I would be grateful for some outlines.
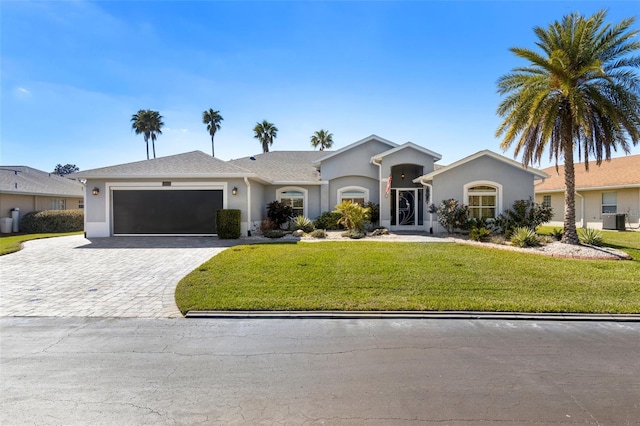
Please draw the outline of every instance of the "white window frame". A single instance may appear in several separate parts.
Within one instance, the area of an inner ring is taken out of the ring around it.
[[[477,181],[469,182],[463,186],[463,202],[465,205],[469,205],[469,189],[473,187],[480,186],[490,186],[496,188],[496,196],[495,217],[503,211],[503,185],[493,181],[479,180]],[[484,195],[481,193],[475,193],[472,195]]]
[[[337,191],[337,202],[339,205],[342,201],[343,193],[347,192],[354,191],[362,192],[364,196],[364,201],[365,205],[370,200],[369,195],[369,189],[359,186],[347,186],[345,187],[339,188]]]
[[[605,192],[602,192],[601,197],[601,214],[613,214],[617,213],[617,192],[613,191],[609,191]],[[612,195],[615,199],[615,203],[605,203],[605,194]],[[604,211],[605,207],[613,207],[613,211],[608,211],[606,212]]]
[[[302,196],[303,202],[303,216],[308,218],[308,190],[304,188],[295,186],[286,186],[288,187],[283,187],[276,190],[276,199],[281,203],[282,195],[283,193],[289,191],[295,191],[300,192],[304,195]]]
[[[62,198],[51,198],[50,201],[50,210],[66,210],[66,199]]]

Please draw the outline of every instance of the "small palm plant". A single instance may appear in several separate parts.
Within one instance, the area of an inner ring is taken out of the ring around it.
[[[603,239],[602,234],[599,230],[591,228],[587,228],[583,229],[579,229],[578,232],[579,239],[582,244],[597,246],[601,246],[603,243]]]
[[[363,207],[356,203],[349,201],[344,201],[340,204],[335,206],[334,213],[338,213],[343,216],[337,222],[341,224],[350,232],[356,231],[357,233],[364,234],[365,227],[365,223],[370,220],[370,209]]]

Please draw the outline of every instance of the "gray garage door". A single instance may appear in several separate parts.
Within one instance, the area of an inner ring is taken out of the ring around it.
[[[114,190],[112,199],[113,205],[114,234],[217,234],[216,221],[216,211],[223,208],[223,190]]]

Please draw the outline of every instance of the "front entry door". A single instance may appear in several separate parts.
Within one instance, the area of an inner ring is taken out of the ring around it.
[[[423,209],[421,207],[423,193],[421,188],[410,188],[402,189],[392,189],[392,197],[391,204],[392,212],[391,225],[393,230],[403,230],[401,229],[413,230],[418,229],[418,226],[422,224]]]

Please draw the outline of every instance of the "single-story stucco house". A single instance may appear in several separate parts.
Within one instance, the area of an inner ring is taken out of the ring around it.
[[[576,227],[601,229],[603,222],[603,214],[626,214],[625,221],[627,226],[640,227],[640,155],[630,155],[624,157],[614,158],[609,161],[603,161],[599,167],[594,161],[590,163],[588,172],[583,163],[576,163],[574,167],[575,173]],[[535,189],[535,201],[553,207],[554,216],[549,225],[556,226],[563,226],[565,184],[564,179],[564,166],[557,167],[553,166],[542,170],[550,176],[549,178],[536,184]]]
[[[345,200],[380,204],[380,225],[392,230],[439,231],[436,219],[427,209],[432,202],[438,204],[445,199],[454,198],[471,205],[472,213],[478,216],[495,216],[520,199],[534,199],[534,180],[548,177],[544,173],[487,150],[479,152],[445,167],[434,164],[442,158],[440,154],[410,142],[400,145],[373,134],[336,151],[276,151],[228,161],[218,159],[199,151],[79,172],[74,176],[86,179],[85,228],[87,237],[104,237],[116,235],[212,235],[216,233],[215,214],[216,209],[240,209],[243,236],[260,228],[261,221],[266,218],[266,205],[275,200],[291,205],[296,213],[313,219]]]
[[[12,209],[19,209],[21,215],[34,211],[51,210],[61,210],[80,209],[84,208],[84,196],[85,192],[84,185],[77,180],[71,179],[25,166],[0,166],[0,217],[9,216]]]

